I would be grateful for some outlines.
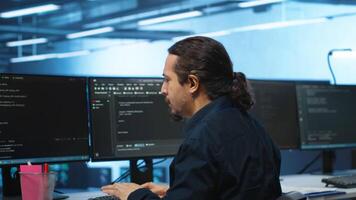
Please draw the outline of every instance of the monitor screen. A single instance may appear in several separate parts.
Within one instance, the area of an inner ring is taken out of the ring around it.
[[[33,75],[0,74],[0,165],[6,165],[19,164],[29,162],[56,162],[85,160],[89,160],[89,140],[86,86],[86,78],[76,77],[49,76]]]
[[[160,91],[163,79],[159,78],[93,78],[89,78],[90,88],[90,108],[92,127],[91,126],[92,138],[92,160],[115,160],[136,158],[168,156],[175,155],[182,141],[181,127],[182,123],[173,121],[170,116],[164,97],[160,93]]]
[[[290,149],[299,148],[299,135],[298,118],[296,98],[295,83],[294,81],[283,81],[261,80],[250,80],[251,85],[255,96],[256,103],[251,110],[251,114],[264,126],[267,132],[271,137],[279,148],[284,149]]]
[[[304,85],[302,84],[297,86],[297,95],[301,140],[301,149],[326,149],[335,148],[356,147],[356,86],[315,85]]]

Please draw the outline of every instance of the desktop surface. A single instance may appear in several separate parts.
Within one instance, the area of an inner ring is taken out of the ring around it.
[[[62,192],[63,192],[63,196],[64,196],[68,197],[64,199],[68,200],[86,200],[90,198],[107,195],[99,190],[101,189],[99,188],[91,188],[89,189],[57,189]],[[1,187],[0,189],[0,200],[22,200],[21,195],[17,196],[3,196],[2,189]],[[56,193],[60,195],[62,194]],[[54,197],[56,196],[55,194]],[[63,199],[65,198],[60,198]]]
[[[322,196],[310,198],[308,199],[312,200],[326,200],[347,199],[356,197],[356,188],[348,189],[344,189],[332,187],[325,187],[325,184],[321,182],[321,178],[331,177],[327,175],[320,175],[302,174],[300,175],[289,175],[281,176],[281,182],[282,190],[284,193],[292,191],[298,191],[302,193],[320,192],[327,191],[336,191],[345,192],[345,194],[334,195]],[[58,189],[63,192],[70,197],[66,200],[85,200],[91,198],[107,195],[99,190],[101,188],[91,188],[86,190],[80,189]],[[18,196],[16,197],[4,197],[0,194],[0,200],[17,200],[22,198]]]
[[[356,188],[346,189],[331,187],[325,187],[325,184],[320,181],[324,178],[331,177],[328,175],[316,175],[306,174],[302,174],[300,175],[291,175],[281,176],[281,180],[282,192],[298,191],[305,194],[306,193],[313,193],[317,192],[334,191],[345,192],[344,194],[330,195],[321,196],[317,197],[310,198],[308,199],[317,200],[321,200],[346,199],[354,197],[356,197]]]

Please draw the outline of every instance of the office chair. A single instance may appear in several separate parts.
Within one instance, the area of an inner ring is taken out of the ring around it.
[[[307,197],[301,193],[299,192],[294,191],[286,193],[282,194],[279,198],[276,199],[279,200],[307,200]]]

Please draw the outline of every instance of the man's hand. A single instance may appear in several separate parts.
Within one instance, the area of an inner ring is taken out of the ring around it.
[[[119,200],[127,200],[127,199],[131,192],[132,192],[140,188],[143,188],[139,185],[134,183],[115,183],[115,184],[103,186],[101,189],[103,192],[108,194],[109,195],[115,196],[119,198],[121,199]]]
[[[155,184],[151,182],[148,182],[143,184],[139,187],[144,188],[146,188],[151,190],[152,192],[156,194],[161,198],[165,196],[167,191],[170,188],[168,187],[170,186],[166,185]]]

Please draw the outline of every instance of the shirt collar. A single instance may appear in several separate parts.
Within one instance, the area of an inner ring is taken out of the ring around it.
[[[215,113],[217,111],[230,106],[233,105],[227,96],[221,96],[206,105],[194,114],[191,118],[186,121],[184,128],[184,130],[188,130],[194,127],[199,122],[211,113]]]

